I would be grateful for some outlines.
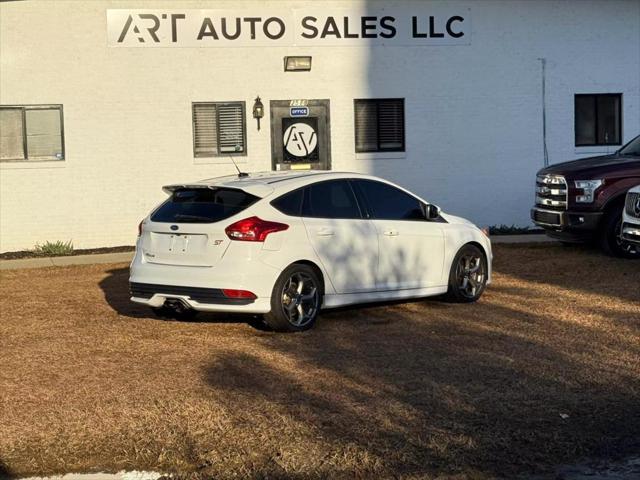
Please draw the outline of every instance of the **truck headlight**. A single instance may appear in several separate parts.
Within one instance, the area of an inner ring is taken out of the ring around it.
[[[576,180],[574,183],[576,188],[582,190],[582,194],[578,194],[576,197],[576,203],[593,203],[596,189],[602,185],[603,181],[601,180]]]

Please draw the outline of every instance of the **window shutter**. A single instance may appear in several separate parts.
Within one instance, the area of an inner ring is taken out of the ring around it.
[[[371,101],[356,100],[355,105],[355,130],[356,152],[367,152],[376,151],[378,147],[377,120],[377,106],[375,102]]]
[[[26,117],[27,151],[28,159],[47,158],[52,158],[63,159],[61,131],[61,117],[59,109],[28,109],[24,112]]]
[[[380,150],[399,150],[403,149],[404,143],[404,108],[402,100],[381,100],[378,104],[379,143]]]
[[[0,159],[5,160],[21,160],[25,159],[23,138],[22,108],[2,108],[0,111]]]
[[[219,147],[220,153],[241,153],[245,151],[244,126],[244,110],[242,104],[220,104],[217,106],[218,110],[219,134]]]
[[[218,155],[217,121],[216,105],[212,104],[193,104],[194,147],[194,153],[195,157],[210,156]]]

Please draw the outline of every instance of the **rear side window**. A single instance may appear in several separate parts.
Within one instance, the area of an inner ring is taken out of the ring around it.
[[[304,192],[304,189],[301,188],[287,193],[279,197],[271,202],[271,205],[285,215],[296,216],[300,216]]]
[[[206,188],[197,188],[195,189],[181,189],[174,191],[170,198],[161,205],[151,216],[151,221],[157,222],[180,223],[211,223],[220,221],[230,217],[242,211],[257,201],[259,198],[237,189],[218,188],[214,189]]]
[[[414,197],[399,189],[387,184],[380,182],[368,180],[355,180],[354,184],[364,198],[372,219],[399,220],[425,220],[425,218],[420,201]]]
[[[306,188],[303,209],[303,217],[346,219],[361,219],[361,214],[355,196],[349,183],[343,180],[335,180],[316,183],[311,185]]]

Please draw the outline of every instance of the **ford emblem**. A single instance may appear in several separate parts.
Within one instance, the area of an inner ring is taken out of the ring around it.
[[[177,225],[171,225],[170,228],[171,230],[175,231],[179,229],[179,226]]]

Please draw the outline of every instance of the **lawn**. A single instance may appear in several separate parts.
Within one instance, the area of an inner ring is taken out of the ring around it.
[[[545,245],[533,246],[496,245],[494,282],[477,305],[453,305],[434,300],[324,312],[315,330],[301,334],[276,334],[264,330],[254,318],[204,314],[193,322],[161,321],[128,300],[127,265],[94,265],[1,272],[0,373],[0,476],[79,471],[149,469],[207,478],[431,478],[443,474],[458,479],[513,478],[516,474],[547,471],[555,465],[587,458],[612,457],[640,451],[640,263],[608,258],[588,249]]]

